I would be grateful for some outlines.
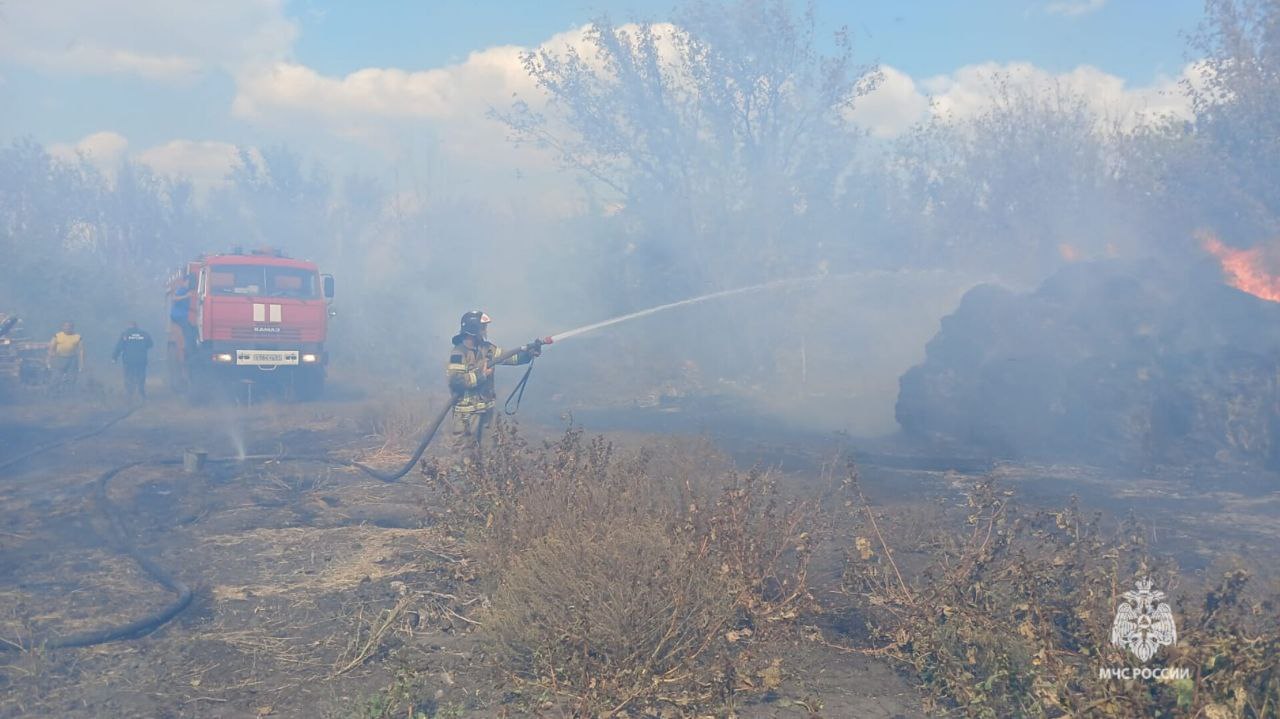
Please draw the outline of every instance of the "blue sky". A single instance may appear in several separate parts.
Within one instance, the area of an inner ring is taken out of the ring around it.
[[[132,0],[13,0],[0,8],[0,141],[28,135],[64,154],[79,149],[109,163],[127,157],[207,181],[215,181],[238,146],[290,145],[310,157],[324,158],[337,170],[387,174],[408,163],[475,180],[538,167],[540,161],[509,154],[500,128],[485,127],[484,110],[533,89],[519,76],[518,49],[574,41],[574,30],[603,13],[616,21],[671,19],[673,2],[551,0],[542,2],[341,2],[322,0]],[[1183,34],[1194,29],[1203,9],[1199,0],[988,0],[984,2],[820,2],[815,3],[821,36],[847,25],[860,60],[882,62],[891,72],[883,91],[856,120],[878,134],[889,138],[927,111],[927,97],[943,97],[951,108],[969,107],[982,95],[982,73],[1019,64],[1032,83],[1062,78],[1100,104],[1176,111],[1176,81],[1191,60]]]
[[[913,75],[936,75],[965,65],[991,61],[1027,61],[1059,72],[1083,64],[1097,65],[1132,82],[1147,82],[1160,73],[1177,74],[1186,59],[1185,44],[1179,33],[1194,29],[1204,6],[1199,0],[1113,0],[1090,12],[1070,16],[1048,10],[1056,3],[1023,0],[858,2],[817,2],[817,20],[828,31],[845,25],[853,32],[859,56],[888,63]],[[473,50],[504,44],[529,46],[604,14],[616,21],[635,19],[667,20],[671,15],[672,2],[550,0],[542,2],[388,2],[340,3],[306,0],[288,6],[302,26],[296,49],[298,60],[329,73],[344,74],[367,66],[430,67],[460,62]],[[1088,1],[1065,5],[1089,6]]]

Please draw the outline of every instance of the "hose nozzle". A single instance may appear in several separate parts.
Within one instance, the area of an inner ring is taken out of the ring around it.
[[[539,352],[542,346],[552,344],[554,340],[553,338],[548,336],[549,337],[537,338],[520,349],[526,351]]]

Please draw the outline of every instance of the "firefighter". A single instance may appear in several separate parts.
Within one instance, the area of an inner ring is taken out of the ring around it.
[[[491,420],[495,411],[496,399],[493,375],[493,361],[501,352],[500,348],[487,340],[487,327],[491,320],[483,311],[474,310],[466,313],[461,318],[459,334],[452,338],[453,346],[447,369],[449,387],[456,400],[452,410],[453,447],[457,456],[465,463],[478,458],[484,428]],[[528,363],[541,354],[540,347],[535,344],[516,353],[501,362],[506,365],[519,365]]]
[[[184,281],[175,289],[174,296],[170,309],[170,320],[178,325],[182,332],[183,338],[182,357],[191,357],[196,347],[197,334],[195,326],[191,323],[189,315],[192,295],[196,285],[197,279],[193,274]]]
[[[152,337],[144,330],[140,329],[136,321],[131,321],[126,329],[121,335],[115,347],[112,357],[113,363],[123,359],[123,374],[126,396],[131,402],[136,392],[140,399],[146,400],[145,386],[149,351],[153,346]]]
[[[68,321],[63,323],[61,328],[50,341],[48,351],[48,364],[55,386],[68,387],[74,384],[85,363],[84,344],[81,335],[75,331],[73,322]]]

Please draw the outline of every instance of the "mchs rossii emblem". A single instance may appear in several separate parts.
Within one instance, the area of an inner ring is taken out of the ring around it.
[[[1143,663],[1147,662],[1161,647],[1175,644],[1177,640],[1176,628],[1172,612],[1168,604],[1160,601],[1166,597],[1162,591],[1151,590],[1152,582],[1148,579],[1142,579],[1136,582],[1137,590],[1123,593],[1124,601],[1118,607],[1112,627],[1111,642],[1115,646],[1127,649]]]

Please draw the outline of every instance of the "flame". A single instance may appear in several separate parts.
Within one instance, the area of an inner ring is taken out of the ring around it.
[[[1074,262],[1080,259],[1080,251],[1072,245],[1067,243],[1062,243],[1058,245],[1058,251],[1063,260],[1067,262]]]
[[[1209,232],[1200,232],[1198,237],[1204,249],[1218,259],[1228,284],[1242,291],[1268,301],[1280,302],[1280,276],[1273,274],[1263,267],[1263,248],[1238,249],[1226,246]]]

